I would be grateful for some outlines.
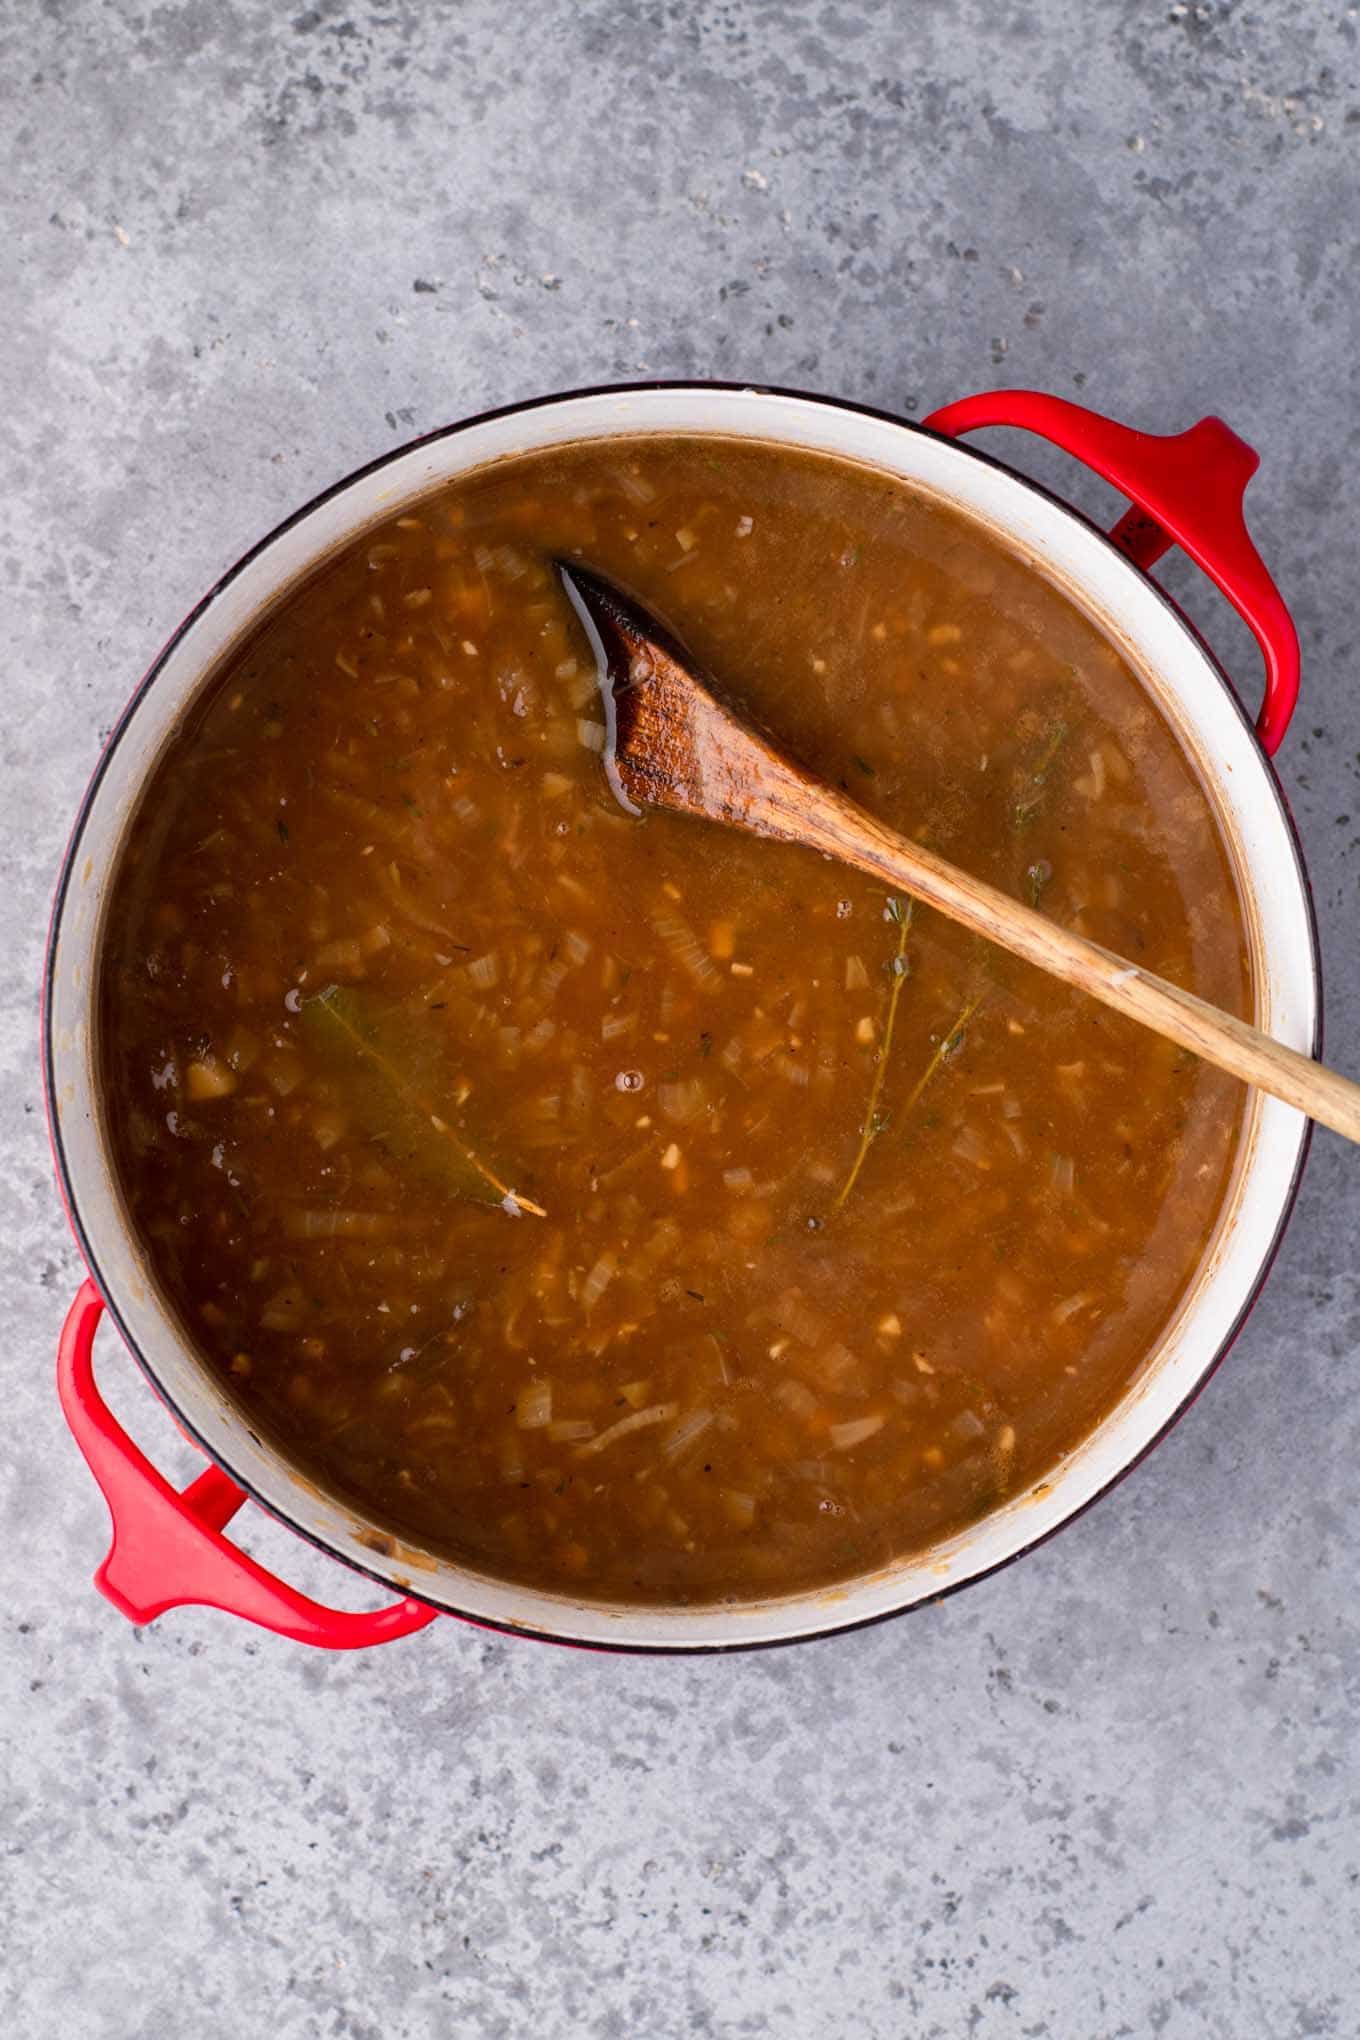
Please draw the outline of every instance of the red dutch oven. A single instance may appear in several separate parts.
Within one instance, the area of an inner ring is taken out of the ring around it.
[[[984,1575],[1049,1536],[1130,1469],[1186,1407],[1230,1345],[1266,1275],[1296,1195],[1309,1133],[1303,1116],[1275,1100],[1251,1094],[1236,1172],[1205,1260],[1176,1315],[1117,1407],[1042,1481],[955,1536],[831,1589],[697,1607],[620,1606],[507,1583],[427,1552],[395,1547],[351,1507],[320,1491],[250,1426],[183,1337],[134,1235],[109,1162],[95,1056],[95,986],[108,883],[137,800],[187,708],[245,636],[325,559],[418,496],[494,459],[585,439],[643,433],[708,433],[836,454],[895,475],[979,521],[1110,632],[1195,761],[1232,855],[1252,951],[1259,1025],[1303,1053],[1317,1053],[1321,1002],[1316,932],[1299,846],[1270,764],[1296,705],[1299,646],[1290,617],[1248,534],[1241,505],[1258,457],[1215,417],[1166,438],[1132,430],[1056,397],[1006,390],[951,403],[918,426],[848,404],[782,391],[696,383],[604,389],[515,406],[434,433],[343,480],[264,539],[199,604],[151,666],[104,750],[75,825],[57,891],[46,960],[44,1030],[46,1085],[55,1160],[71,1223],[89,1271],[62,1329],[57,1376],[64,1415],[111,1509],[114,1539],[95,1581],[114,1606],[140,1624],[184,1603],[210,1605],[302,1642],[340,1650],[394,1640],[448,1613],[489,1626],[588,1646],[649,1651],[747,1647],[827,1633],[901,1611]],[[211,1463],[178,1493],[130,1439],[100,1396],[93,1365],[95,1330],[106,1309],[157,1392]],[[322,1606],[273,1575],[227,1537],[228,1525],[249,1498],[348,1565],[397,1590],[401,1598],[371,1614]],[[1198,564],[1251,626],[1265,661],[1265,693],[1253,728],[1207,648],[1147,572],[1175,544]],[[958,440],[979,427],[1027,427],[1085,462],[1129,498],[1129,508],[1108,535],[1037,485]]]

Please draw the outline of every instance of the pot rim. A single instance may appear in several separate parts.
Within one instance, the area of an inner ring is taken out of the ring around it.
[[[715,392],[785,399],[862,418],[947,445],[956,453],[999,473],[1093,535],[1193,640],[1251,741],[1292,857],[1309,953],[1313,1020],[1311,1055],[1320,1054],[1323,1028],[1323,974],[1314,895],[1296,824],[1277,774],[1227,673],[1198,629],[1157,581],[1122,554],[1102,527],[1051,489],[983,450],[877,406],[782,385],[686,376],[588,385],[495,406],[416,436],[346,473],[283,518],[235,560],[185,615],[157,652],[114,723],[77,808],[55,888],[44,954],[41,1027],[44,1097],[60,1195],[84,1262],[128,1350],[151,1387],[198,1449],[273,1518],[332,1560],[380,1588],[391,1590],[395,1577],[342,1550],[266,1496],[213,1446],[167,1388],[133,1333],[113,1287],[103,1273],[79,1205],[75,1176],[63,1137],[57,1091],[54,992],[60,933],[85,830],[103,782],[138,710],[183,640],[244,573],[282,537],[359,484],[417,452],[486,425],[587,399],[688,392]],[[405,1576],[395,1583],[408,1597],[487,1631],[622,1655],[689,1656],[773,1649],[878,1625],[987,1579],[1051,1540],[1117,1487],[1158,1446],[1197,1400],[1236,1341],[1273,1268],[1294,1210],[1311,1145],[1313,1125],[1305,1120],[1288,1184],[1254,1276],[1229,1326],[1163,1422],[1112,1474],[1055,1521],[992,1561],[874,1612],[834,1617],[832,1595],[854,1590],[856,1578],[763,1603],[770,1608],[787,1599],[791,1609],[826,1599],[826,1620],[773,1637],[663,1641],[630,1637],[583,1637],[475,1612]],[[636,1614],[665,1612],[639,1602]]]

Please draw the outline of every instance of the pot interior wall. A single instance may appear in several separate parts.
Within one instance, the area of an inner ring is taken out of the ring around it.
[[[818,1595],[717,1608],[610,1608],[504,1584],[413,1551],[376,1552],[367,1523],[313,1487],[262,1443],[188,1348],[134,1242],[106,1159],[91,1021],[100,929],[118,846],[141,790],[189,704],[248,631],[334,551],[406,503],[473,467],[532,449],[624,432],[712,432],[822,450],[891,472],[972,515],[1059,586],[1114,637],[1198,763],[1233,853],[1253,952],[1260,1023],[1286,1043],[1310,1052],[1317,1027],[1318,990],[1310,908],[1292,831],[1255,739],[1205,651],[1161,594],[1079,518],[1015,475],[950,442],[828,401],[690,385],[556,400],[472,423],[414,447],[341,486],[275,533],[196,611],[157,662],[106,753],[70,849],[49,957],[48,1056],[54,1127],[78,1236],[118,1323],[183,1421],[244,1486],[305,1534],[369,1572],[477,1619],[577,1640],[655,1648],[759,1643],[834,1628],[907,1606],[990,1569],[1059,1526],[1139,1456],[1181,1408],[1230,1338],[1258,1283],[1292,1196],[1307,1129],[1300,1114],[1258,1095],[1250,1103],[1234,1182],[1212,1247],[1184,1304],[1140,1378],[1109,1418],[1041,1484],[939,1547]]]

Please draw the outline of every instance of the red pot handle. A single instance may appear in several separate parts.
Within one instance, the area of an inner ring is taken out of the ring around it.
[[[1130,498],[1130,505],[1109,536],[1138,567],[1148,568],[1175,542],[1211,579],[1252,630],[1265,660],[1266,691],[1256,727],[1263,750],[1273,756],[1284,736],[1297,700],[1300,654],[1294,623],[1248,532],[1243,513],[1244,489],[1259,464],[1259,455],[1214,415],[1204,418],[1181,434],[1157,435],[1138,431],[1063,399],[1026,390],[1002,390],[960,399],[925,418],[925,426],[948,437],[990,426],[1017,426],[1035,432],[1083,461]]]
[[[248,1497],[219,1467],[211,1466],[180,1494],[167,1482],[124,1431],[98,1393],[91,1351],[104,1303],[92,1280],[83,1282],[63,1325],[58,1351],[58,1388],[65,1419],[108,1503],[113,1522],[111,1550],[94,1576],[97,1587],[130,1621],[145,1625],[176,1606],[195,1604],[217,1608],[297,1641],[340,1651],[388,1642],[426,1627],[440,1611],[411,1598],[370,1613],[349,1613],[317,1603],[275,1577],[221,1533]]]

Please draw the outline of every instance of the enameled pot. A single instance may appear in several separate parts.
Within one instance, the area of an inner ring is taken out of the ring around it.
[[[1298,845],[1268,758],[1281,740],[1297,695],[1298,645],[1289,617],[1244,528],[1241,499],[1257,457],[1216,418],[1166,439],[1132,431],[1059,399],[1013,390],[962,400],[917,426],[841,402],[778,391],[699,383],[604,389],[512,407],[438,432],[362,470],[289,519],[233,568],[177,631],[142,682],[104,751],[78,817],[58,887],[47,956],[44,1039],[51,1132],[62,1189],[89,1273],[62,1332],[58,1377],[65,1415],[111,1506],[115,1539],[96,1581],[118,1608],[140,1623],[184,1602],[211,1604],[303,1641],[340,1649],[389,1640],[447,1614],[560,1641],[650,1651],[763,1645],[830,1632],[902,1611],[988,1573],[1053,1533],[1133,1466],[1189,1403],[1231,1343],[1267,1273],[1297,1190],[1309,1129],[1299,1112],[1252,1093],[1238,1166],[1219,1226],[1196,1280],[1137,1380],[1098,1428],[1038,1484],[937,1546],[825,1591],[699,1607],[606,1606],[506,1583],[402,1546],[316,1487],[257,1434],[185,1342],[132,1233],[110,1166],[94,1058],[94,985],[108,882],[140,793],[191,702],[246,634],[326,557],[425,492],[494,459],[614,434],[702,432],[828,452],[884,470],[975,518],[1065,591],[1114,637],[1196,761],[1234,858],[1254,958],[1260,1026],[1304,1053],[1318,1050],[1320,978],[1311,903]],[[99,1396],[91,1363],[95,1326],[106,1308],[161,1398],[214,1463],[179,1495],[128,1438]],[[226,1524],[249,1496],[321,1548],[406,1596],[372,1615],[333,1611],[287,1587],[226,1538]],[[1248,620],[1266,658],[1266,699],[1254,730],[1207,648],[1145,571],[1173,543],[1188,551]],[[961,432],[996,424],[1025,425],[1082,458],[1129,497],[1132,506],[1110,536],[1012,470],[956,442]]]

